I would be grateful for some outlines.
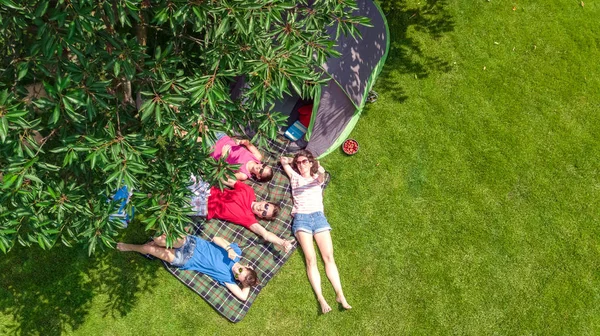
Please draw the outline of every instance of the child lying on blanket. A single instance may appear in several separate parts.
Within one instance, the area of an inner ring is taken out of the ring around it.
[[[241,251],[238,245],[234,243],[230,244],[221,237],[214,237],[213,242],[209,242],[196,236],[189,235],[179,239],[173,244],[173,248],[166,248],[166,237],[163,235],[144,245],[138,245],[122,243],[117,243],[117,249],[121,251],[134,251],[144,254],[150,254],[165,261],[182,270],[194,270],[208,275],[225,287],[240,300],[246,301],[249,294],[250,288],[258,284],[257,273],[250,267],[239,264]],[[235,278],[241,283],[242,287],[237,284]]]
[[[294,240],[285,240],[266,230],[263,226],[258,223],[256,217],[270,220],[276,217],[280,207],[275,204],[263,201],[257,202],[254,190],[249,186],[241,182],[230,180],[223,182],[232,189],[221,190],[216,187],[210,187],[210,185],[199,177],[192,176],[192,185],[188,188],[192,191],[191,205],[195,216],[200,216],[205,217],[209,220],[213,218],[225,220],[242,226],[250,230],[269,242],[279,246],[287,253],[292,249]]]
[[[259,150],[248,139],[239,139],[230,137],[223,132],[216,132],[216,142],[212,147],[212,152],[210,156],[217,160],[222,156],[226,156],[226,162],[233,165],[239,164],[240,168],[235,173],[236,180],[243,181],[253,177],[260,182],[267,182],[271,180],[273,176],[273,171],[271,167],[261,162],[263,157]],[[182,136],[188,134],[186,131],[180,131]],[[203,137],[198,137],[196,142],[201,142]],[[207,128],[201,126],[202,131],[207,131]]]
[[[253,176],[258,182],[267,182],[271,180],[273,176],[273,172],[272,168],[261,162],[263,156],[258,149],[248,140],[235,139],[228,136],[223,133],[217,133],[217,141],[213,147],[212,157],[217,161],[222,155],[227,155],[226,161],[230,164],[240,164],[240,168],[235,174],[237,180],[243,181]]]

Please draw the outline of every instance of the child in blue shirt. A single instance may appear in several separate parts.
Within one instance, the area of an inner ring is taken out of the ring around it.
[[[117,249],[121,251],[134,251],[144,254],[149,254],[168,262],[172,265],[184,270],[194,270],[208,275],[227,288],[239,299],[243,301],[248,299],[250,288],[258,284],[257,274],[251,267],[240,264],[241,249],[234,243],[230,244],[221,237],[214,237],[212,243],[195,236],[189,235],[179,239],[173,244],[173,248],[166,248],[166,237],[163,235],[144,245],[117,243]],[[241,283],[241,287],[236,283],[236,279]]]

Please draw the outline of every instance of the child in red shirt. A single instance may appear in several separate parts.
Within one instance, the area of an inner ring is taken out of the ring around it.
[[[281,247],[286,253],[290,251],[294,244],[295,240],[285,240],[266,230],[256,219],[257,217],[269,220],[275,218],[279,211],[280,207],[275,204],[263,201],[257,202],[254,190],[249,186],[241,182],[229,180],[224,183],[233,189],[220,190],[218,187],[211,187],[204,180],[192,176],[192,184],[189,188],[193,193],[191,204],[195,216],[204,216],[208,219],[215,218],[225,220],[242,226],[250,230],[268,241]]]

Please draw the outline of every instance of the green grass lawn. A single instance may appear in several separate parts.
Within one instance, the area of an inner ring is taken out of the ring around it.
[[[600,9],[599,1],[559,0],[529,1],[479,0],[466,1],[400,0],[382,3],[389,23],[392,43],[386,65],[376,85],[380,100],[368,106],[352,135],[361,145],[359,153],[350,158],[337,151],[321,161],[334,177],[325,194],[325,210],[331,224],[335,253],[346,295],[354,310],[321,315],[305,274],[302,256],[298,251],[260,294],[243,322],[231,324],[168,273],[160,265],[133,254],[108,252],[89,259],[83,249],[59,248],[44,253],[34,249],[16,249],[0,259],[0,334],[159,335],[224,335],[257,334],[275,335],[520,334],[596,335],[600,333]],[[144,235],[133,228],[124,234],[124,241],[144,241]],[[323,275],[325,296],[334,304],[334,294]]]

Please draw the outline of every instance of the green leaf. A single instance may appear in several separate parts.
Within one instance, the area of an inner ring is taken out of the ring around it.
[[[122,172],[119,170],[114,172],[105,180],[105,182],[103,183],[108,184],[116,179],[120,176]],[[121,179],[119,178],[117,181],[118,181]]]
[[[68,112],[74,113],[74,110],[72,106],[68,101],[69,100],[65,98],[67,97],[63,97],[62,100],[63,103],[65,108]]]
[[[38,183],[43,184],[42,179],[41,181],[38,177],[34,175],[26,174],[24,177],[30,180]]]
[[[2,189],[6,189],[10,188],[13,183],[17,180],[18,176],[18,175],[14,174],[16,175],[5,175],[3,178],[4,182],[2,188]]]
[[[1,91],[0,92],[0,105],[4,105],[5,104],[8,97],[8,90],[6,89]]]
[[[226,29],[227,30],[229,23],[229,18],[227,15],[221,22],[221,23],[215,33],[215,37],[218,37],[225,33]]]
[[[8,121],[6,117],[0,117],[0,140],[4,143],[8,134]]]
[[[158,45],[155,49],[155,60],[159,61],[161,56],[161,47],[159,46]]]
[[[156,104],[155,111],[155,116],[158,127],[159,126],[161,125],[162,121],[161,104]]]
[[[73,38],[74,32],[75,34],[76,25],[73,21],[70,26],[69,31],[67,36],[67,40],[69,41]]]
[[[28,63],[26,62],[22,62],[17,65],[18,74],[17,76],[17,80],[20,80],[25,77],[28,71]]]
[[[120,72],[120,62],[116,61],[114,64],[114,73],[115,77],[119,77],[118,76]]]
[[[22,184],[24,179],[24,175],[20,174],[21,175],[18,175],[15,187],[14,189],[18,189],[20,188]]]
[[[95,236],[91,237],[89,242],[88,249],[88,255],[90,256],[94,253],[97,242],[97,240]]]
[[[56,171],[60,170],[60,167],[55,165],[44,162],[38,162],[36,165],[39,167],[49,171]]]
[[[51,120],[50,119],[50,124],[56,124],[58,121],[60,117],[60,108],[58,104],[57,104],[54,109]]]
[[[57,87],[59,91],[61,91],[65,90],[68,86],[70,84],[71,80],[70,75],[69,77],[68,75],[64,77],[60,76],[57,79]]]
[[[98,156],[96,151],[95,151],[93,152],[92,152],[87,156],[86,161],[90,161],[90,168],[93,170],[95,166],[97,157]]]
[[[36,9],[35,13],[35,17],[42,17],[46,12],[48,8],[49,2],[49,0],[47,0],[41,2]]]
[[[12,1],[10,0],[0,0],[0,4],[1,4],[10,8],[18,10],[22,10],[25,8],[19,6]]]
[[[37,241],[39,245],[42,249],[46,250],[46,246],[43,240],[41,235],[39,233],[37,236]]]
[[[143,104],[141,108],[142,112],[141,119],[142,121],[146,121],[149,116],[153,114],[155,108],[155,104],[156,105],[154,101],[150,99],[145,103]]]
[[[6,114],[6,117],[13,119],[14,119],[27,115],[29,112],[26,110],[15,110],[17,111],[13,111]]]
[[[123,64],[124,70],[126,77],[128,80],[132,80],[135,74],[134,69],[134,67],[128,62],[124,62]]]
[[[55,153],[60,153],[68,151],[71,148],[69,147],[60,147],[52,149],[51,148],[50,152]]]

